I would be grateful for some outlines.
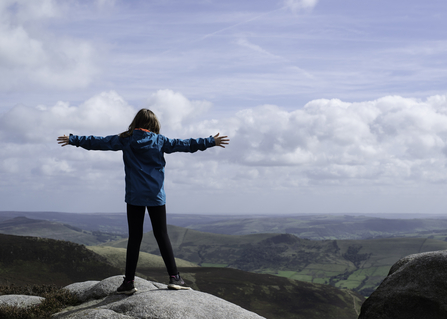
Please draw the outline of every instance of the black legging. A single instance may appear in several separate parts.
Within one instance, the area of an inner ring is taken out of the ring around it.
[[[127,204],[127,213],[129,237],[128,241],[126,259],[126,270],[125,272],[126,280],[134,280],[136,268],[138,260],[141,242],[143,237],[143,225],[146,207]],[[167,233],[166,214],[166,208],[164,204],[163,206],[148,206],[147,208],[151,221],[153,232],[159,247],[160,252],[169,275],[175,275],[178,273],[170,240]]]

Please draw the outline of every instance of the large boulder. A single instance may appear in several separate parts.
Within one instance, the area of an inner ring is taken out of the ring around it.
[[[203,319],[226,319],[230,318],[247,319],[259,319],[263,317],[224,300],[209,294],[191,290],[184,290],[178,291],[168,290],[166,285],[145,280],[138,277],[135,280],[135,285],[138,290],[135,294],[129,296],[116,294],[116,289],[122,282],[122,276],[114,276],[98,282],[92,281],[81,283],[75,283],[64,288],[78,295],[83,302],[80,306],[68,308],[52,317],[56,319],[97,319],[101,318],[132,319],[139,318],[156,319]]]
[[[443,319],[447,318],[447,251],[437,251],[411,255],[403,258],[392,266],[388,275],[382,283],[364,303],[362,306],[359,319],[439,319]]]

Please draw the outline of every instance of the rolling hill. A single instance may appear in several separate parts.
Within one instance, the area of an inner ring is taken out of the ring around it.
[[[402,215],[379,215],[381,218],[371,215],[317,215],[273,216],[213,215],[178,214],[168,214],[167,219],[169,224],[209,233],[232,235],[241,235],[267,233],[289,233],[299,237],[316,240],[353,239],[389,238],[396,237],[415,237],[443,240],[447,239],[447,220],[444,216],[436,215],[405,215],[404,219]],[[87,213],[29,212],[22,212],[0,211],[0,223],[18,217],[25,217],[29,219],[44,220],[70,226],[77,230],[81,229],[85,232],[93,234],[100,241],[104,242],[113,236],[127,237],[127,228],[126,215],[122,213]],[[145,218],[144,225],[145,232],[151,230],[149,218]],[[91,242],[86,242],[87,245],[95,245]],[[52,234],[48,228],[48,237]],[[15,234],[13,229],[9,234]]]
[[[275,276],[255,274],[228,268],[211,268],[189,267],[190,263],[179,261],[184,279],[195,289],[210,293],[272,319],[304,318],[309,319],[325,318],[344,319],[356,319],[364,298],[352,291],[338,289],[325,285],[306,283]],[[28,286],[53,284],[59,286],[63,286],[76,282],[99,280],[122,273],[124,249],[106,247],[92,248],[105,256],[104,258],[81,245],[69,242],[42,238],[7,235],[0,235],[0,285]],[[163,283],[167,283],[167,274],[158,257],[143,253],[138,270],[141,277]],[[118,266],[111,265],[111,261]],[[121,256],[118,261],[116,256]]]
[[[86,231],[70,225],[52,221],[32,219],[25,217],[17,217],[10,219],[5,219],[0,222],[0,233],[21,236],[28,236],[48,238],[60,240],[64,240],[80,244],[89,245],[94,245],[112,240],[122,239],[121,235],[100,232],[98,231]]]
[[[44,284],[54,284],[60,286],[64,286],[75,282],[93,280],[100,280],[106,277],[122,274],[121,270],[109,264],[105,258],[85,248],[85,246],[70,242],[43,238],[17,236],[0,234],[0,284],[5,285],[13,284],[17,286],[25,285]]]
[[[309,216],[272,217],[258,218],[231,219],[208,223],[196,224],[191,224],[185,227],[195,230],[214,233],[232,235],[241,235],[261,233],[286,233],[295,235],[301,238],[316,240],[351,239],[364,239],[398,237],[431,237],[442,240],[447,239],[447,219],[438,218],[436,219],[422,218],[416,219],[400,219],[380,218],[365,216],[341,215],[313,215]]]
[[[126,249],[107,246],[87,246],[87,249],[91,250],[97,254],[102,256],[107,259],[109,263],[118,268],[123,270],[125,269],[126,255]],[[163,260],[160,256],[155,255],[144,252],[140,252],[138,262],[138,268],[165,268]],[[194,263],[190,262],[177,258],[175,258],[178,267],[198,267],[198,265]]]
[[[257,273],[270,274],[313,283],[327,284],[341,288],[348,288],[359,292],[367,296],[377,287],[387,274],[390,268],[399,258],[415,253],[447,249],[447,242],[424,238],[400,238],[357,240],[337,240],[315,241],[304,239],[288,234],[258,234],[238,236],[211,234],[168,225],[168,229],[176,257],[199,264],[204,267],[228,267]],[[144,234],[141,250],[153,254],[159,254],[158,247],[151,232]],[[106,245],[124,248],[127,244],[127,240],[123,239]]]

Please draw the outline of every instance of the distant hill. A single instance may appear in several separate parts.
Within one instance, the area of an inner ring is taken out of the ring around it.
[[[443,240],[447,239],[447,217],[423,214],[419,215],[377,215],[382,217],[375,217],[371,215],[299,215],[295,216],[239,215],[208,215],[186,214],[167,214],[168,224],[210,233],[233,235],[241,235],[267,233],[289,233],[299,237],[315,240],[391,238],[396,237],[415,237]],[[48,212],[24,212],[0,211],[0,222],[17,217],[25,217],[31,219],[45,220],[71,226],[77,229],[92,233],[101,242],[105,242],[111,236],[127,237],[127,222],[125,213],[70,213]],[[147,232],[151,230],[150,220],[147,215],[144,222],[144,231]],[[87,246],[95,243],[86,242]]]
[[[191,224],[185,227],[195,230],[214,233],[232,235],[241,235],[261,233],[286,233],[295,235],[299,237],[315,240],[350,239],[364,239],[379,238],[402,237],[432,237],[441,240],[447,239],[447,219],[430,219],[426,218],[414,219],[394,219],[346,215],[342,216],[336,215],[311,215],[307,216],[273,217],[257,218],[232,219],[200,224]]]
[[[28,236],[48,238],[69,241],[80,244],[89,245],[94,245],[112,240],[122,239],[122,236],[115,234],[105,233],[97,231],[86,231],[68,224],[64,224],[45,220],[31,219],[23,216],[21,217],[17,217],[0,221],[0,233],[21,236]]]
[[[17,236],[0,234],[0,284],[5,285],[13,284],[17,286],[31,284],[54,284],[60,286],[64,286],[75,282],[93,280],[100,280],[107,277],[122,274],[122,271],[108,263],[106,259],[87,249],[82,245],[64,241],[42,238]]]
[[[357,319],[361,304],[365,301],[363,297],[350,290],[339,289],[326,285],[308,283],[270,275],[264,275],[251,273],[229,268],[181,268],[181,273],[187,284],[196,290],[209,293],[224,299],[267,318],[272,319]],[[166,282],[166,274],[164,270],[159,268],[144,268],[139,270],[151,280],[162,282]]]
[[[79,229],[93,232],[94,231],[98,231],[106,233],[111,233],[120,235],[127,234],[127,221],[125,213],[73,213],[51,212],[44,212],[0,211],[0,222],[5,220],[12,219],[16,217],[26,217],[32,219],[45,220],[70,225]]]
[[[341,288],[346,288],[361,292],[366,296],[370,294],[386,276],[392,264],[402,257],[415,253],[447,249],[447,242],[424,238],[401,238],[358,240],[337,240],[315,241],[304,239],[288,234],[258,234],[238,236],[213,234],[172,226],[167,226],[176,257],[196,263],[203,267],[229,267],[251,272],[271,274],[304,281],[323,284],[328,284]],[[158,246],[151,232],[144,234],[141,250],[153,254],[159,254]],[[115,247],[126,247],[128,241],[124,239],[106,244]]]
[[[66,224],[88,231],[97,231],[116,234],[127,234],[127,220],[126,213],[75,213],[53,212],[37,211],[39,212],[27,211],[0,211],[0,221],[11,219],[17,217],[26,217],[32,219],[44,220]],[[196,225],[204,223],[210,223],[218,221],[245,218],[261,218],[266,216],[260,215],[225,215],[181,214],[175,214],[169,213],[167,216],[167,223],[185,228],[189,225]],[[144,228],[146,232],[152,230],[150,220],[147,215],[144,222]]]

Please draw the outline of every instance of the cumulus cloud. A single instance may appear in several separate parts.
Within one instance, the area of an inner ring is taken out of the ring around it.
[[[36,143],[40,144],[51,143],[58,134],[67,134],[71,132],[78,135],[104,134],[109,135],[120,133],[126,129],[136,112],[134,108],[126,103],[127,102],[114,91],[101,93],[91,98],[78,106],[72,106],[67,102],[58,101],[54,106],[47,106],[41,105],[34,107],[19,105],[15,107],[0,117],[0,140],[8,143],[23,144]]]
[[[170,137],[188,137],[207,136],[218,132],[231,136],[231,145],[218,156],[235,166],[253,167],[245,172],[246,178],[260,179],[262,170],[271,169],[280,170],[278,180],[293,172],[297,178],[303,178],[312,183],[322,183],[329,181],[349,183],[354,182],[388,183],[392,181],[408,181],[421,180],[436,182],[447,179],[447,175],[443,171],[447,154],[447,105],[446,96],[432,96],[424,101],[396,96],[390,96],[372,101],[349,103],[338,100],[315,100],[296,110],[288,111],[274,105],[266,105],[239,111],[226,119],[200,120],[200,116],[212,106],[208,101],[191,101],[180,93],[169,90],[159,90],[148,98],[145,105],[156,113],[162,123],[163,133]],[[0,141],[9,144],[45,144],[54,142],[55,136],[70,132],[80,135],[107,135],[120,133],[126,129],[137,110],[112,90],[96,95],[78,106],[72,106],[67,102],[59,102],[52,106],[40,106],[34,107],[16,106],[0,118]],[[187,162],[183,156],[177,163],[174,156],[173,165],[182,169]],[[206,152],[199,156],[210,161],[215,160]],[[232,176],[237,180],[239,172],[235,170]]]
[[[184,124],[191,120],[197,119],[197,117],[211,108],[212,104],[207,101],[191,101],[179,92],[175,92],[171,90],[166,89],[164,90],[159,90],[151,95],[147,100],[144,107],[151,109],[158,117],[162,125],[163,130],[165,126],[170,131],[180,130]]]
[[[194,154],[167,155],[168,166],[166,184],[167,189],[187,197],[186,193],[198,191],[207,192],[212,190],[238,194],[256,192],[262,194],[313,188],[338,186],[349,187],[401,187],[411,185],[438,185],[447,182],[446,158],[447,154],[447,97],[439,95],[422,100],[392,96],[370,101],[349,103],[338,100],[314,100],[295,110],[286,110],[274,105],[263,105],[253,108],[241,110],[227,118],[203,120],[203,114],[212,104],[206,101],[191,101],[180,93],[169,90],[160,90],[152,94],[145,105],[155,112],[169,132],[166,136],[183,138],[205,136],[219,132],[230,136],[232,142],[225,150],[218,148]],[[123,186],[123,166],[120,152],[89,152],[72,147],[59,148],[55,140],[58,135],[71,132],[80,135],[106,135],[120,133],[126,129],[137,110],[114,91],[101,93],[74,107],[67,102],[59,102],[52,106],[16,107],[0,116],[0,140],[2,147],[0,162],[1,188],[9,191],[13,188],[39,190],[46,188],[61,190],[69,188],[86,196],[102,191],[117,194],[115,201],[122,202]]]
[[[37,0],[33,1],[19,0],[4,0],[0,6],[0,90],[10,90],[31,85],[69,89],[88,86],[98,71],[95,61],[96,51],[92,44],[83,40],[59,36],[54,34],[44,27],[43,21],[63,17],[64,9],[59,2],[48,0]]]
[[[203,132],[218,128],[232,137],[231,150],[220,155],[229,162],[262,170],[275,170],[278,174],[278,181],[292,174],[298,179],[303,179],[311,183],[364,183],[377,184],[404,183],[422,181],[433,183],[447,181],[447,174],[444,169],[447,152],[447,104],[445,96],[433,96],[424,101],[396,96],[391,96],[372,101],[349,103],[338,100],[313,100],[302,108],[292,111],[288,111],[273,105],[266,105],[240,111],[230,118],[218,121],[206,121],[189,128]],[[259,179],[263,176],[253,171],[246,176]]]
[[[251,151],[240,154],[242,162],[253,165],[302,165],[300,170],[303,175],[315,181],[326,179],[349,182],[369,180],[376,183],[412,180],[424,180],[435,182],[446,179],[447,175],[439,171],[445,164],[447,132],[446,96],[436,96],[423,101],[398,97],[387,97],[373,101],[358,103],[345,103],[339,100],[316,100],[309,103],[302,109],[288,112],[265,107],[238,115],[241,123],[239,131],[244,135],[243,141],[253,140],[249,137],[260,136],[261,140],[254,147],[259,155],[254,160]]]

